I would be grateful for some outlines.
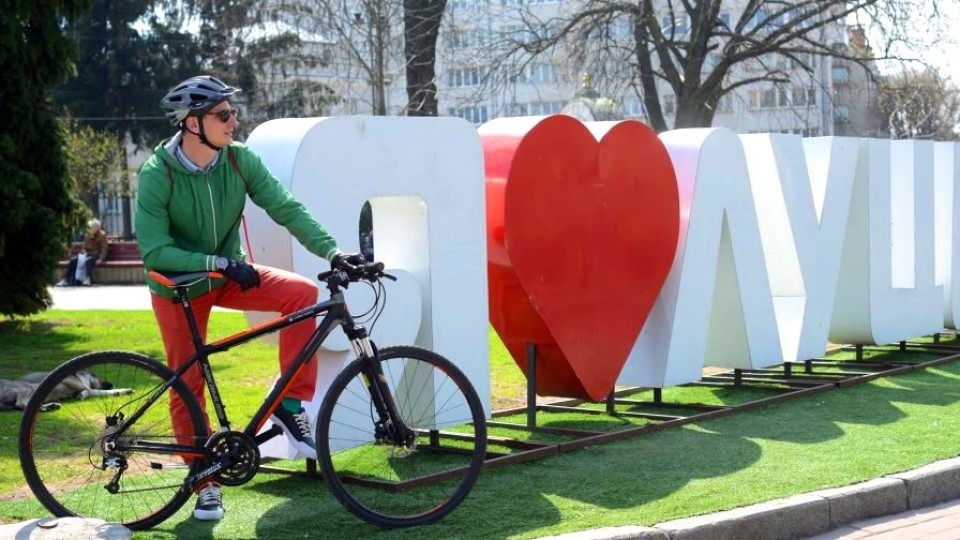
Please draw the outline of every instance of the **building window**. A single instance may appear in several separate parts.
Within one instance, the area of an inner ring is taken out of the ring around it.
[[[720,23],[724,28],[732,30],[731,23],[731,17],[729,13],[721,13],[719,19]]]
[[[556,114],[560,112],[564,105],[564,103],[559,101],[554,101],[550,102],[535,102],[527,105],[530,116],[536,116]]]
[[[473,106],[471,107],[449,108],[448,111],[448,115],[463,118],[474,124],[482,124],[488,120],[487,106]]]
[[[665,95],[663,99],[663,110],[664,114],[674,114],[676,110],[676,101],[674,95]]]
[[[777,104],[777,92],[775,88],[771,88],[763,91],[761,97],[761,108],[776,108]]]
[[[680,36],[684,35],[689,32],[689,17],[685,15],[676,14],[678,15],[664,15],[661,19],[661,28],[663,33],[667,36],[675,35]]]
[[[630,117],[639,118],[645,118],[645,110],[642,100],[635,98],[630,98],[625,101],[624,106],[626,115]]]
[[[802,107],[807,105],[807,98],[806,89],[802,88],[793,88],[791,94],[792,92],[792,102],[793,106],[798,107]]]
[[[784,108],[790,107],[791,105],[790,99],[788,94],[788,90],[785,88],[778,88],[777,93],[778,91],[778,101],[779,107]]]
[[[832,72],[833,82],[836,84],[844,84],[849,82],[850,77],[850,73],[849,69],[845,66],[837,66],[832,68]]]
[[[481,29],[460,29],[452,32],[450,43],[453,48],[458,48],[479,47],[487,44],[486,33]]]
[[[513,103],[505,106],[502,112],[501,116],[508,117],[513,117],[528,116],[528,108],[527,104]]]
[[[480,85],[481,75],[480,69],[476,68],[465,68],[463,69],[453,69],[448,72],[448,86],[452,88],[471,87]]]
[[[530,43],[535,40],[535,35],[526,26],[518,25],[506,25],[499,30],[504,40],[516,43]]]
[[[556,69],[552,64],[546,63],[534,63],[529,66],[527,79],[533,83],[550,83],[557,82],[558,79]]]

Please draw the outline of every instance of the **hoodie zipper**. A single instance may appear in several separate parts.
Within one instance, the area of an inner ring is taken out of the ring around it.
[[[211,206],[210,206],[212,215],[213,235],[213,240],[212,251],[216,250],[218,242],[217,241],[218,236],[217,231],[216,218],[216,214],[213,195],[212,192],[212,188],[210,184],[209,173],[205,173],[205,179]]]

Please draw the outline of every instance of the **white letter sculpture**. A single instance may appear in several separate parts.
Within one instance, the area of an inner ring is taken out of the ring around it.
[[[247,141],[292,194],[302,201],[338,241],[342,251],[359,251],[358,223],[360,210],[367,200],[372,205],[375,254],[401,281],[386,283],[389,303],[371,336],[379,346],[415,344],[433,349],[456,363],[472,382],[489,414],[489,356],[483,160],[479,136],[465,120],[448,118],[332,117],[269,121],[257,127]],[[307,251],[252,202],[245,209],[252,253],[256,262],[276,266],[312,278],[330,265]],[[324,394],[336,373],[353,355],[342,332],[336,331],[318,353],[318,378],[315,398],[306,408],[314,420]],[[281,437],[260,447],[265,456],[288,458],[296,453]],[[356,315],[370,305],[371,299],[363,296],[362,286],[347,289],[348,303]],[[272,316],[247,312],[248,320],[254,325]]]
[[[858,140],[851,138],[822,137],[802,139],[796,135],[763,134],[740,136],[747,154],[752,188],[758,214],[765,258],[770,278],[784,361],[798,362],[825,354],[840,268],[840,260],[849,213],[857,156]]]
[[[617,384],[662,388],[701,380],[703,365],[737,368],[757,368],[780,364],[782,360],[771,292],[743,147],[737,135],[727,129],[691,129],[667,132],[661,135],[674,165],[680,194],[681,227],[678,251],[666,283],[632,351]]]
[[[936,260],[936,284],[943,286],[944,302],[944,328],[958,329],[960,322],[960,260],[960,249],[955,249],[954,243],[960,240],[960,190],[957,186],[960,181],[960,143],[946,142],[936,142],[934,146],[935,218]]]
[[[943,327],[943,291],[935,284],[934,259],[933,143],[925,141],[888,141],[876,139],[861,139],[857,170],[830,338],[835,343],[864,344],[887,344],[938,331]]]

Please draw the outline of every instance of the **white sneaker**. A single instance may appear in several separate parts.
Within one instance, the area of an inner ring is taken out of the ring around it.
[[[62,287],[68,285],[68,283],[66,279],[60,279],[56,284],[56,286]]]
[[[91,286],[92,284],[91,279],[89,276],[84,278],[83,283],[84,286]]]
[[[217,521],[222,519],[224,514],[224,510],[220,485],[215,483],[210,483],[199,492],[193,515],[195,519],[207,521]]]

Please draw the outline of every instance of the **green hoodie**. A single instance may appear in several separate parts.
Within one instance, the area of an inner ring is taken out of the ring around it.
[[[244,261],[246,256],[241,244],[239,229],[247,195],[277,223],[284,227],[311,253],[329,260],[338,252],[336,242],[299,201],[293,197],[269,171],[255,152],[241,143],[234,143],[223,149],[216,163],[209,170],[194,172],[187,169],[170,153],[179,140],[179,136],[162,142],[140,170],[135,223],[138,242],[146,271],[154,270],[175,272],[215,270],[215,258],[219,256]],[[206,280],[189,288],[190,297],[194,297],[226,284],[226,278],[217,280]],[[168,298],[175,295],[172,290],[154,281],[147,274],[147,282],[152,292]],[[231,155],[236,164],[236,170],[231,162]]]

